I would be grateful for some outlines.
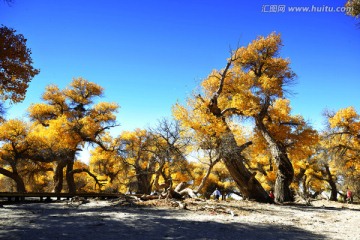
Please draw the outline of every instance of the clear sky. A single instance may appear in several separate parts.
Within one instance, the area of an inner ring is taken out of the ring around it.
[[[38,102],[47,84],[56,84],[63,88],[71,82],[72,78],[81,76],[104,87],[106,92],[103,101],[117,102],[121,107],[117,117],[121,126],[119,131],[146,127],[155,123],[159,118],[171,116],[171,106],[178,101],[183,102],[207,75],[215,68],[224,68],[230,49],[247,44],[259,35],[267,35],[274,31],[281,33],[284,45],[280,55],[291,59],[293,69],[297,74],[297,84],[291,89],[297,94],[290,96],[293,113],[302,115],[319,129],[323,120],[321,113],[326,108],[334,110],[352,105],[360,112],[359,90],[360,86],[360,26],[359,21],[340,12],[326,12],[325,7],[343,7],[346,1],[330,0],[309,0],[305,1],[283,0],[266,0],[252,1],[230,0],[132,0],[109,0],[105,1],[71,0],[52,1],[48,0],[15,0],[10,7],[0,1],[0,23],[15,29],[27,38],[35,67],[40,68],[41,72],[31,83],[25,101],[8,109],[7,118],[23,117],[31,103]],[[318,7],[317,12],[291,12],[289,7]]]

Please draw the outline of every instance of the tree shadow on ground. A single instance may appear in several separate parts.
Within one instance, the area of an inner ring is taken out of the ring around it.
[[[236,223],[230,221],[227,223],[212,221],[212,219],[204,220],[189,219],[187,211],[173,210],[164,210],[144,208],[128,208],[110,207],[92,208],[70,207],[65,205],[43,204],[24,204],[13,206],[7,206],[11,219],[6,219],[3,213],[0,218],[0,239],[101,239],[124,239],[128,240],[135,239],[241,239],[262,239],[273,240],[271,239],[317,240],[326,239],[326,236],[315,234],[293,226],[283,225]],[[177,214],[180,218],[174,218]]]
[[[317,212],[318,211],[335,211],[333,212],[340,211],[360,211],[360,209],[351,208],[351,205],[344,206],[340,207],[334,206],[316,206],[303,204],[295,203],[287,203],[285,204],[270,204],[268,209],[265,204],[264,206],[259,209],[254,208],[254,206],[250,205],[249,206],[245,205],[241,205],[237,206],[235,205],[231,205],[230,207],[239,211],[247,212],[252,213],[263,213],[272,214],[276,212],[277,212],[277,207],[281,207],[284,211],[284,209],[289,209],[301,211],[305,211],[309,212],[313,211]],[[221,203],[217,203],[216,206],[219,206],[225,208],[229,208],[229,205],[223,204]]]
[[[291,203],[293,204],[287,204],[282,206],[302,211],[304,210],[309,211],[317,211],[321,210],[328,211],[360,211],[360,209],[349,208],[351,207],[349,206],[344,206],[340,207],[332,206],[314,206],[302,204],[295,204]]]

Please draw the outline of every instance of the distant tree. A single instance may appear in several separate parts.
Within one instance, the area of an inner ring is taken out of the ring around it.
[[[338,172],[337,164],[339,156],[333,151],[331,149],[328,138],[322,135],[321,140],[315,150],[315,152],[309,159],[306,171],[304,175],[305,177],[303,182],[303,186],[307,188],[304,192],[304,196],[310,196],[310,193],[306,190],[311,189],[313,193],[320,193],[325,189],[330,191],[329,200],[333,201],[337,201],[338,186],[337,185],[339,179]]]
[[[90,167],[91,171],[95,173],[103,182],[102,185],[105,191],[118,192],[126,192],[128,180],[128,176],[131,168],[119,153],[118,155],[115,148],[119,146],[119,139],[111,137],[110,134],[106,134],[102,139],[103,144],[107,147],[105,149],[101,147],[97,147],[91,151],[90,163]],[[111,151],[107,150],[109,149],[114,149]]]
[[[169,194],[174,197],[188,195],[195,198],[195,194],[193,190],[188,188],[188,182],[192,180],[190,172],[189,163],[186,158],[186,155],[190,146],[190,138],[185,133],[184,129],[181,128],[178,121],[171,121],[167,119],[161,119],[155,127],[150,129],[151,137],[151,148],[148,150],[153,153],[157,163],[155,171],[154,186],[155,190],[159,192],[163,189]],[[182,188],[177,188],[178,186],[182,186]],[[164,182],[161,185],[160,182]]]
[[[357,18],[360,16],[360,0],[348,0],[346,4],[346,7],[350,8],[351,10],[347,12],[347,14],[353,16]]]
[[[39,73],[39,70],[34,68],[31,56],[31,51],[26,45],[26,40],[22,34],[16,34],[16,30],[9,28],[5,26],[1,26],[0,29],[0,98],[3,100],[9,100],[14,103],[21,102],[25,97],[26,91],[32,78]]]
[[[133,131],[125,131],[121,134],[117,140],[118,144],[117,150],[120,156],[122,156],[127,165],[131,167],[132,171],[129,175],[131,182],[137,183],[136,192],[144,194],[150,194],[152,187],[152,177],[155,172],[156,160],[153,156],[148,150],[151,144],[151,140],[149,132],[145,130],[141,129],[137,129]]]
[[[335,113],[329,114],[328,119],[330,129],[327,135],[329,142],[329,148],[335,156],[335,162],[337,169],[337,174],[341,176],[344,185],[339,189],[345,191],[347,187],[351,188],[358,195],[360,191],[360,184],[359,182],[360,176],[360,114],[352,107],[348,107],[339,110]]]

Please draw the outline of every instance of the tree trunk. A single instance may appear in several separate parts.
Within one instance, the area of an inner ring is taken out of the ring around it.
[[[63,186],[63,170],[66,165],[66,161],[64,160],[62,160],[58,162],[54,172],[54,192],[57,193],[61,193]]]
[[[160,192],[164,189],[165,189],[169,187],[169,184],[165,182],[167,181],[164,176],[165,183],[161,184],[159,184],[159,179],[163,169],[165,165],[165,161],[160,161],[159,166],[155,173],[155,177],[153,183],[154,187],[156,192]]]
[[[15,174],[13,179],[16,183],[17,192],[21,193],[25,193],[26,191],[25,185],[23,180],[20,175],[18,175],[17,173]]]
[[[330,200],[333,201],[337,201],[337,187],[335,181],[334,181],[328,165],[325,165],[325,169],[327,176],[327,182],[329,183],[331,190]]]
[[[74,194],[76,193],[76,186],[74,178],[74,174],[72,173],[74,164],[75,163],[71,160],[70,159],[67,163],[66,168],[66,179],[68,188],[68,192]]]
[[[304,198],[307,198],[308,196],[307,187],[306,182],[307,178],[305,174],[306,170],[305,168],[300,168],[300,170],[298,174],[294,177],[294,182],[297,183],[299,190],[298,194]],[[301,192],[300,190],[301,188]]]
[[[288,201],[293,201],[293,195],[290,189],[290,184],[292,183],[294,176],[294,170],[291,162],[287,155],[285,147],[283,147],[281,143],[277,142],[270,134],[267,130],[262,121],[256,121],[257,127],[266,141],[270,150],[272,156],[278,169],[276,177],[274,193],[275,197],[275,202],[282,203]]]
[[[238,146],[233,134],[228,127],[227,133],[223,135],[220,145],[220,151],[221,157],[225,165],[233,179],[237,185],[240,191],[245,198],[253,199],[259,202],[272,202],[267,193],[255,177],[256,173],[252,173],[245,167],[244,162],[245,158],[241,155],[241,151],[251,144],[248,143],[241,146]]]
[[[138,185],[138,192],[136,193],[146,194],[150,194],[151,192],[152,185],[151,182],[151,178],[152,174],[146,173],[141,173],[136,176]]]
[[[305,198],[309,197],[308,188],[307,183],[306,185],[307,177],[305,174],[302,179],[304,180],[302,180],[303,190],[303,194]]]
[[[20,175],[16,172],[11,172],[5,169],[1,168],[0,169],[0,174],[2,174],[12,179],[16,184],[16,188],[18,193],[25,193],[26,191],[25,185],[23,180]]]
[[[185,182],[182,182],[178,184],[174,190],[174,192],[175,192],[181,195],[181,196],[185,196],[187,195],[191,197],[192,198],[197,198],[197,197],[196,193],[191,189],[186,187],[190,186]]]

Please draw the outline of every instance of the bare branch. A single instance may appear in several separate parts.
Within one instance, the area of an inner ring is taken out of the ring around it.
[[[205,102],[205,101],[199,93],[196,97],[196,98],[200,99],[204,104]]]
[[[221,113],[222,117],[223,116],[228,112],[235,113],[241,115],[243,115],[243,113],[239,110],[236,108],[228,108],[224,109]]]
[[[335,135],[339,135],[348,134],[348,135],[353,134],[349,131],[343,131],[341,132],[335,132],[327,134],[326,137],[330,137]]]
[[[248,147],[254,143],[252,141],[248,141],[250,142],[247,142],[239,147],[239,149],[238,149],[240,153]]]
[[[281,122],[278,124],[283,125],[298,126],[302,124],[294,122],[293,122]]]
[[[219,96],[221,93],[223,89],[224,82],[228,71],[233,61],[231,57],[227,64],[222,74],[221,73],[221,77],[219,87],[216,93],[216,96]]]
[[[213,95],[211,99],[211,102],[217,102],[218,97],[219,97],[222,92],[225,80],[225,79],[232,64],[237,58],[232,56],[231,57],[228,61],[225,68],[221,74],[220,73],[221,77],[220,78],[216,76],[219,80],[220,81],[219,86],[219,87],[215,93]]]

